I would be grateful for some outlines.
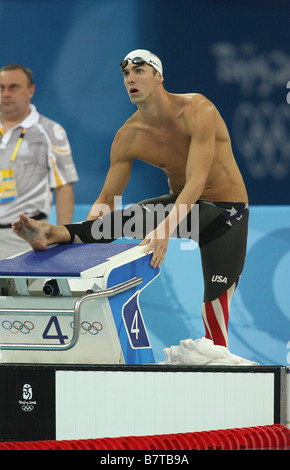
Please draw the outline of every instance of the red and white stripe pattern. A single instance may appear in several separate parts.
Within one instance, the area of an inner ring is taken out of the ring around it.
[[[236,283],[235,283],[218,298],[212,301],[204,302],[202,306],[202,315],[206,333],[205,337],[212,340],[214,344],[223,346],[228,347],[228,326],[230,306],[231,300],[234,293],[236,287]]]

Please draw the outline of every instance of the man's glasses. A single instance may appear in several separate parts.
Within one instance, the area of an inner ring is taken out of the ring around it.
[[[150,65],[150,64],[146,62],[143,58],[139,57],[136,57],[132,59],[126,59],[122,60],[120,64],[120,68],[123,70],[128,64],[130,62],[131,62],[136,65],[143,65],[145,64]]]

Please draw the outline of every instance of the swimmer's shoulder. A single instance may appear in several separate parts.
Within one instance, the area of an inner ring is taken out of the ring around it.
[[[215,137],[217,141],[230,143],[230,138],[228,130],[224,120],[214,103],[205,96],[197,93],[183,95],[186,97],[187,103],[184,107],[183,115],[185,124],[189,134],[194,129],[199,131],[206,128],[209,129],[211,124],[211,128],[215,133]]]
[[[192,135],[192,131],[201,120],[206,122],[207,118],[212,122],[212,116],[216,116],[215,115],[217,111],[215,105],[207,98],[203,95],[199,93],[188,93],[180,95],[174,95],[175,99],[180,105],[180,109],[179,116],[184,122],[185,127],[189,135]]]
[[[137,136],[138,136],[140,125],[137,112],[131,116],[122,126],[117,132],[113,141],[111,151],[114,153],[118,153],[121,157],[122,153],[128,157],[132,156],[132,157],[136,155],[136,148],[135,148]]]
[[[140,129],[140,124],[139,111],[136,111],[130,118],[125,121],[125,122],[118,131],[117,130],[116,136],[118,139],[123,138],[133,137],[138,131],[139,127]]]
[[[182,96],[186,97],[185,98],[185,104],[189,111],[193,111],[197,112],[201,110],[208,109],[215,109],[215,105],[205,96],[199,93],[189,93]]]
[[[199,113],[204,112],[208,110],[216,110],[215,106],[208,98],[203,95],[199,93],[187,93],[183,94],[171,94],[172,99],[179,105],[180,109],[180,113],[185,117],[195,117]]]
[[[200,93],[182,93],[184,94],[169,93],[169,94],[173,99],[178,100],[185,105],[193,105],[197,106],[201,103],[204,103],[213,104],[206,96]]]

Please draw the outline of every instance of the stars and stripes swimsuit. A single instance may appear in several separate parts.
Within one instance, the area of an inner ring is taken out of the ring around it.
[[[243,269],[246,254],[249,210],[247,203],[233,202],[212,202],[200,200],[196,203],[199,207],[199,233],[198,240],[200,249],[204,282],[204,296],[202,308],[202,316],[205,327],[205,336],[213,340],[214,344],[228,346],[228,328],[229,312],[231,299],[237,285]],[[116,220],[121,220],[121,226],[126,228],[126,223],[132,216],[134,205],[128,209],[112,212],[99,219],[78,224],[65,225],[71,236],[71,241],[88,243],[103,242],[109,242],[114,240],[115,229],[114,224]],[[143,216],[148,218],[151,212],[153,219],[153,227],[157,226],[160,221],[158,217],[158,210],[152,212],[152,207],[169,207],[175,203],[177,196],[170,194],[142,201],[137,204],[140,213],[141,206]],[[101,237],[96,237],[96,230],[101,232],[107,218],[110,219],[111,234]],[[118,237],[132,236],[122,229]],[[139,234],[136,238],[145,238],[149,231]],[[185,223],[190,224],[192,220],[189,213]],[[148,227],[144,222],[143,227]],[[119,217],[115,216],[119,212]],[[169,215],[164,212],[164,216]]]

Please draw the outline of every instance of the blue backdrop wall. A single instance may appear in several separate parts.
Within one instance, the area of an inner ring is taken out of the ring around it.
[[[290,42],[289,0],[45,0],[0,0],[0,66],[10,63],[22,63],[33,70],[37,87],[34,102],[40,112],[61,123],[68,133],[80,180],[75,186],[77,210],[74,218],[79,219],[100,193],[109,164],[110,146],[117,130],[135,110],[127,97],[119,67],[120,60],[132,49],[145,48],[154,51],[163,60],[166,89],[172,93],[197,92],[205,95],[217,105],[229,128],[234,152],[247,186],[251,204],[257,208],[251,212],[248,253],[245,271],[232,305],[231,342],[234,352],[264,363],[290,363],[289,295],[289,257],[290,227],[289,213],[290,153]],[[203,291],[198,252],[183,253],[172,243],[156,287],[152,286],[151,298],[144,301],[158,359],[163,347],[175,344],[188,335],[195,337],[203,334],[200,312]],[[136,161],[133,167],[133,174],[123,198],[125,204],[168,191],[165,176],[158,170]]]
[[[15,62],[23,63],[31,68],[35,75],[37,90],[34,101],[40,112],[60,122],[67,129],[80,178],[75,187],[76,203],[93,203],[103,184],[109,161],[110,146],[116,131],[135,110],[126,94],[118,64],[128,51],[139,47],[153,50],[163,60],[166,88],[172,92],[200,92],[214,102],[221,112],[231,132],[234,151],[246,182],[251,204],[289,204],[290,154],[290,108],[287,98],[290,103],[290,51],[289,2],[281,0],[230,0],[0,0],[0,42],[1,46],[0,65]],[[133,176],[124,195],[124,202],[128,203],[167,192],[166,178],[161,172],[136,161],[133,170]]]

